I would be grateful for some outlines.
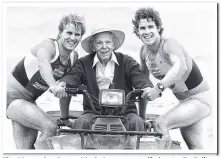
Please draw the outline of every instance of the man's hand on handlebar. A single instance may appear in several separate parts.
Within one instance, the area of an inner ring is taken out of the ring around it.
[[[53,94],[54,96],[58,98],[67,97],[68,95],[65,91],[66,83],[64,82],[57,82],[57,83],[49,87],[49,89]]]
[[[67,120],[63,120],[59,119],[58,121],[57,119],[57,124],[65,125],[66,126],[70,128],[73,128],[74,124],[74,122],[71,122],[68,118]]]
[[[144,91],[141,97],[144,99],[148,99],[149,101],[153,101],[154,100],[158,97],[160,97],[158,96],[162,93],[161,92],[156,86],[152,88],[150,87],[144,88],[143,91]]]

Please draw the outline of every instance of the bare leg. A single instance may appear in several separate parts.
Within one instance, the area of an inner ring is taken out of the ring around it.
[[[164,137],[170,138],[169,137],[169,131],[170,129],[179,128],[183,128],[182,131],[183,136],[184,134],[184,138],[189,148],[193,148],[194,145],[195,147],[196,148],[202,148],[196,144],[201,144],[199,139],[194,137],[200,132],[199,130],[197,122],[207,117],[210,113],[210,108],[208,104],[204,102],[200,101],[196,99],[192,99],[181,103],[177,106],[165,114],[160,116],[156,121],[158,130],[163,133]],[[191,137],[192,142],[191,140],[186,137]],[[194,143],[194,144],[191,143],[195,142]]]
[[[27,144],[31,144],[33,138],[31,139],[27,142],[27,136],[24,135],[24,133],[29,133],[30,129],[33,129],[37,131],[41,131],[42,133],[39,138],[36,142],[36,144],[40,143],[43,146],[47,145],[44,143],[47,137],[49,137],[55,135],[57,127],[56,122],[55,122],[51,119],[49,115],[48,115],[41,109],[35,104],[26,101],[21,99],[19,99],[14,101],[8,106],[7,113],[8,118],[17,123],[17,125],[12,125],[17,127],[13,127],[13,129],[17,129],[19,123],[20,125],[20,131],[25,132],[23,133],[14,131],[14,136],[16,143],[16,147],[17,145],[19,149],[25,146],[31,148],[33,148]],[[30,133],[30,134],[34,134],[32,133]],[[36,133],[35,136],[36,138]]]
[[[191,125],[186,127],[180,128],[181,133],[189,149],[203,149],[205,145],[203,145],[204,143],[203,141],[204,137],[203,133],[205,126],[203,128],[203,120],[200,121],[195,123]]]
[[[34,144],[36,140],[38,132],[37,130],[31,129],[24,126],[16,122],[12,121],[13,131],[14,138],[16,147],[18,149],[34,149]]]

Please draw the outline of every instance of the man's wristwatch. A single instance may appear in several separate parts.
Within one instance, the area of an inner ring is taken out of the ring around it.
[[[157,86],[159,90],[161,90],[162,93],[164,90],[165,89],[163,84],[159,83],[157,83]]]

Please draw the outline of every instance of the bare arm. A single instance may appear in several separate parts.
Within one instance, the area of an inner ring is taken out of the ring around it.
[[[163,51],[167,53],[169,56],[170,60],[172,64],[172,68],[170,69],[166,75],[161,81],[160,83],[161,83],[164,85],[165,89],[169,87],[175,83],[175,81],[180,79],[187,70],[187,66],[185,60],[185,55],[182,47],[177,41],[170,39],[168,40],[167,40],[164,46],[164,50]]]
[[[37,55],[39,71],[40,71],[41,76],[48,85],[50,87],[56,84],[56,82],[53,76],[53,73],[50,61],[52,61],[51,60],[55,54],[55,50],[53,43],[50,43],[52,42],[48,40],[44,40],[40,45],[36,55]]]

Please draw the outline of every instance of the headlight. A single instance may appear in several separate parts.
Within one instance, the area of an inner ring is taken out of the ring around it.
[[[125,93],[123,90],[115,89],[102,89],[100,92],[99,101],[101,106],[114,107],[116,107],[124,105]]]

